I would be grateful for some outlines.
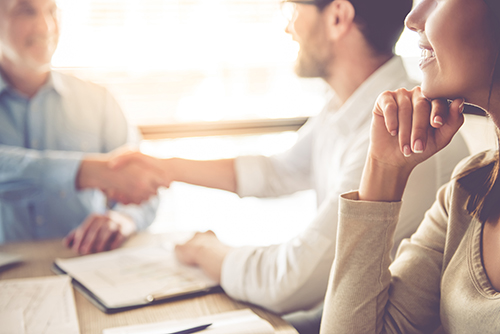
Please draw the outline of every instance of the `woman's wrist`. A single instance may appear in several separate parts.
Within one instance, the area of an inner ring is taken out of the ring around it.
[[[368,156],[364,169],[359,191],[359,200],[370,201],[392,202],[396,202],[401,200],[409,177],[413,168],[396,166],[380,162]]]

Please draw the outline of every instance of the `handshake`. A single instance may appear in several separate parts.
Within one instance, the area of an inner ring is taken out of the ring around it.
[[[108,154],[98,154],[94,156],[87,156],[82,162],[75,181],[77,189],[81,190],[90,188],[99,189],[106,195],[109,200],[113,200],[125,204],[138,204],[149,199],[152,196],[156,195],[159,187],[169,187],[173,180],[173,176],[168,170],[165,165],[164,160],[145,155],[137,151],[123,151],[123,148]]]

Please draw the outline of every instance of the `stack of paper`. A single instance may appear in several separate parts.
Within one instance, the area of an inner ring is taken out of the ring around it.
[[[161,334],[178,332],[202,325],[211,324],[208,328],[198,332],[200,334],[274,334],[275,332],[273,328],[269,323],[258,316],[249,309],[235,311],[190,319],[160,322],[142,325],[127,326],[108,329],[103,330],[103,334]]]
[[[58,277],[50,277],[23,279],[0,280],[0,334],[79,334],[79,328],[74,299],[73,290],[68,276],[62,276]]]
[[[183,265],[176,260],[172,243],[154,246],[119,249],[107,252],[68,259],[57,259],[55,263],[56,267],[69,275],[77,281],[77,287],[93,302],[105,312],[114,312],[123,310],[129,307],[146,305],[156,300],[203,291],[219,285],[206,276],[197,268]]]

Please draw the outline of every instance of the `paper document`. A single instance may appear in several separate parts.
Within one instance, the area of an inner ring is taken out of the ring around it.
[[[22,257],[20,255],[16,255],[2,252],[0,252],[0,267],[11,264],[15,263],[20,262],[22,261]]]
[[[205,334],[271,334],[276,333],[270,323],[261,318],[249,309],[245,309],[213,315],[194,318],[190,319],[169,321],[140,325],[111,328],[103,330],[103,334],[162,334],[175,332],[201,325],[210,323],[212,326],[196,333]]]
[[[50,277],[4,280],[0,281],[0,334],[79,334],[79,328],[70,276],[60,276],[58,277]]]
[[[57,259],[54,264],[75,279],[88,290],[107,308],[120,308],[130,306],[147,304],[155,299],[160,299],[205,290],[218,285],[210,279],[198,268],[183,265],[176,260],[172,243],[153,246],[133,248],[125,248],[107,252],[69,259]]]

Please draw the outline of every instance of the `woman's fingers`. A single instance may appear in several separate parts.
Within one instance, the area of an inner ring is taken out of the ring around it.
[[[411,146],[412,124],[412,116],[413,110],[412,101],[411,97],[405,89],[401,89],[396,91],[396,98],[398,105],[399,132],[398,134],[400,147],[401,151],[405,157],[409,157],[412,153]]]
[[[411,140],[411,149],[413,153],[423,153],[427,145],[428,136],[428,132],[430,123],[429,121],[431,113],[431,103],[421,94],[420,89],[416,89],[413,93],[412,98],[412,117]]]
[[[398,132],[398,104],[395,98],[395,93],[387,91],[381,94],[378,99],[374,111],[375,114],[384,118],[384,122],[387,130],[392,136],[396,136]]]
[[[380,95],[374,110],[375,117],[384,117],[378,121],[383,122],[386,131],[393,136],[398,135],[399,149],[407,158],[413,153],[423,153],[431,141],[433,149],[440,150],[448,143],[463,123],[463,116],[460,111],[463,110],[463,99],[456,99],[450,105],[445,99],[428,100],[422,94],[419,86],[410,91],[402,88],[392,92],[387,91]]]
[[[448,117],[449,108],[447,100],[443,99],[436,99],[431,101],[432,109],[430,120],[431,125],[435,128],[439,128],[443,126],[445,124]]]
[[[463,110],[464,106],[464,98],[460,98],[452,101],[452,103],[448,106],[448,110],[447,117],[443,125],[437,130],[436,135],[436,141],[438,146],[443,147],[449,143],[453,137],[463,124],[464,122]]]

